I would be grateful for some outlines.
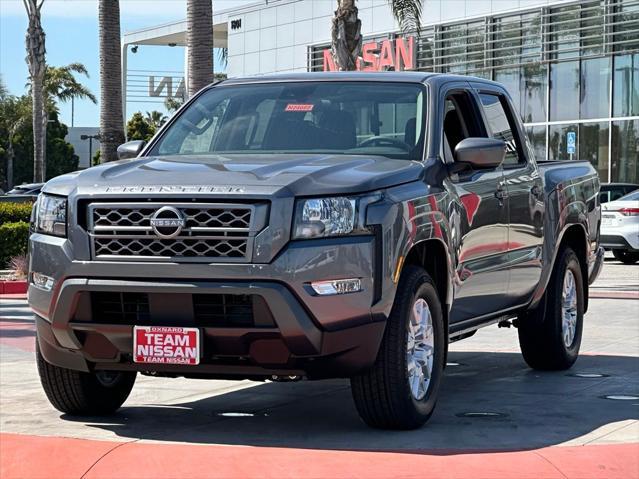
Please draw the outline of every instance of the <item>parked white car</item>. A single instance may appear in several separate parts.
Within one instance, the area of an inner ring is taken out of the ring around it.
[[[620,261],[626,264],[633,264],[639,261],[639,189],[615,201],[608,202],[602,205],[601,244],[605,249],[611,249],[615,257]]]

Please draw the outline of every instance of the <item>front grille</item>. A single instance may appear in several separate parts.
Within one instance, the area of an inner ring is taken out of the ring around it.
[[[90,292],[91,316],[76,313],[75,321],[83,322],[90,321],[103,324],[114,324],[148,326],[172,326],[195,327],[232,328],[236,327],[249,328],[255,327],[272,328],[276,326],[271,312],[263,298],[257,295],[233,294],[206,294],[115,292]]]
[[[244,206],[240,208],[218,207],[209,207],[204,206],[196,208],[177,208],[185,215],[186,228],[196,231],[200,228],[223,230],[249,230],[251,220],[251,208]],[[130,229],[151,230],[150,218],[160,206],[154,208],[142,207],[138,208],[102,207],[93,207],[93,226],[95,230],[108,231]]]
[[[179,238],[166,240],[158,239],[130,238],[94,238],[95,253],[97,257],[108,256],[132,256],[173,258],[177,257],[190,258],[196,258],[201,256],[223,258],[244,258],[247,253],[247,239],[234,239],[230,240],[220,239],[197,239]]]
[[[250,262],[254,236],[265,227],[268,210],[268,204],[185,203],[156,201],[147,203],[92,203],[88,205],[88,217],[87,228],[92,240],[92,252],[95,259],[118,260],[134,258],[138,260],[206,261],[211,260],[223,262]]]
[[[91,294],[92,316],[94,321],[105,323],[144,324],[150,320],[149,300],[147,293],[122,293],[100,292],[95,292]]]
[[[197,323],[204,324],[213,324],[221,326],[244,326],[248,327],[253,325],[253,297],[249,295],[206,294],[195,294],[193,297],[193,307],[194,317]]]

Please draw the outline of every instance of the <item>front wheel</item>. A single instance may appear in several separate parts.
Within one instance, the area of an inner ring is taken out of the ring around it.
[[[639,252],[632,252],[618,249],[614,249],[612,252],[614,257],[621,262],[628,265],[633,264],[639,261]]]
[[[532,368],[542,370],[564,370],[570,368],[578,358],[582,335],[584,307],[584,293],[582,273],[578,258],[572,249],[564,248],[559,255],[544,296],[536,309],[519,317],[518,332],[520,347],[526,363]]]
[[[372,427],[388,429],[413,429],[421,426],[429,419],[435,407],[445,359],[445,340],[443,316],[440,302],[432,280],[424,269],[413,266],[407,266],[401,276],[394,304],[386,328],[376,362],[371,369],[351,379],[352,393],[357,410],[365,423]]]
[[[40,351],[39,345],[36,339],[37,368],[43,388],[50,403],[61,412],[73,415],[105,415],[113,413],[122,405],[129,395],[134,384],[136,376],[136,372],[112,372],[108,371],[88,372],[75,371],[50,364],[45,360]]]

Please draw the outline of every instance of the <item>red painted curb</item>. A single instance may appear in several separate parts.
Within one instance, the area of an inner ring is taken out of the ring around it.
[[[128,442],[107,442],[55,437],[42,437],[0,433],[0,475],[3,479],[22,478],[51,478],[62,477],[159,479],[180,477],[235,478],[257,477],[264,478],[354,478],[379,479],[391,477],[412,478],[444,478],[452,479],[472,477],[478,479],[544,478],[548,479],[563,478],[631,479],[639,477],[639,444],[624,444],[559,447],[507,452],[425,451],[394,452],[323,450],[269,447],[167,444]]]
[[[12,299],[25,300],[27,299],[27,295],[22,293],[18,294],[0,294],[0,300],[5,299]]]
[[[591,290],[589,294],[589,298],[606,299],[639,299],[639,291],[636,292],[632,291],[593,291]]]
[[[25,279],[21,281],[0,281],[0,294],[26,294],[27,290],[27,283]]]

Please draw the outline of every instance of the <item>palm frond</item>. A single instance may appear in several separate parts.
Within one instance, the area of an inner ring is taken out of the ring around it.
[[[88,79],[89,75],[89,74],[87,69],[84,64],[78,62],[74,62],[69,64],[62,68],[66,69],[66,70],[81,74],[87,77]]]
[[[423,0],[388,0],[393,15],[399,24],[401,29],[404,33],[416,31],[419,36],[421,22],[422,6]]]

